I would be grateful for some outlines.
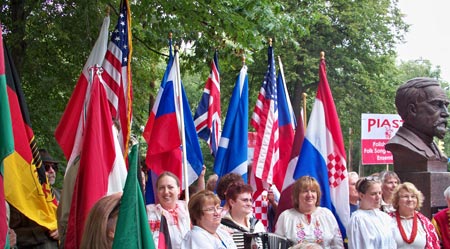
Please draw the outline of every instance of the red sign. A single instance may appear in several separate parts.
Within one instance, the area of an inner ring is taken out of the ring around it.
[[[391,153],[385,150],[384,146],[397,131],[404,121],[396,114],[362,114],[361,131],[361,145],[362,163],[363,165],[370,164],[393,164],[393,157]]]

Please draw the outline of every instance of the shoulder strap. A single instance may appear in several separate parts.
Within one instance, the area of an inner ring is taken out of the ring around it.
[[[256,225],[259,221],[259,220],[254,217],[251,217],[250,220],[250,233],[253,233]]]
[[[238,225],[232,221],[228,219],[224,218],[221,219],[221,224],[226,226],[232,228],[236,229],[242,232],[249,232],[247,231],[242,227]]]

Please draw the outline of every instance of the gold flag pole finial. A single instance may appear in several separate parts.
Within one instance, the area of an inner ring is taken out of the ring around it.
[[[172,32],[169,32],[168,37],[170,39],[172,39]]]
[[[272,46],[272,38],[269,38],[269,46]]]
[[[245,65],[246,59],[245,55],[243,52],[241,56],[242,64],[243,65]]]
[[[107,6],[105,12],[106,10],[106,16],[110,16],[110,6]]]
[[[323,59],[325,59],[325,53],[326,52],[322,51],[320,53],[320,57],[321,61]]]

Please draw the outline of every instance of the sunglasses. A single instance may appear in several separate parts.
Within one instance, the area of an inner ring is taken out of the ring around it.
[[[49,171],[51,166],[51,169],[52,167],[55,172],[58,171],[58,165],[53,163],[43,163],[44,166],[46,171]]]

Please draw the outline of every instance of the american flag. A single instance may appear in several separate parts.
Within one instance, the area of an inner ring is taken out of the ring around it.
[[[218,54],[216,50],[214,58],[211,64],[211,72],[206,82],[202,97],[199,104],[194,117],[194,122],[198,136],[207,142],[213,155],[216,156],[220,137],[221,121],[220,89],[220,77],[218,65]]]
[[[278,115],[278,106],[277,85],[273,47],[270,45],[268,49],[268,68],[261,88],[259,94],[251,121],[251,124],[255,129],[257,133],[256,144],[253,159],[253,174],[264,182],[269,184],[273,184],[273,169],[279,164],[279,138]]]
[[[128,143],[130,131],[131,118],[132,114],[131,110],[132,102],[132,89],[130,60],[132,51],[131,40],[131,34],[130,29],[131,21],[128,1],[125,0],[121,2],[120,12],[117,24],[111,36],[111,40],[109,43],[107,52],[103,63],[103,67],[106,73],[103,76],[106,83],[105,86],[111,107],[113,119],[117,121],[120,127],[119,141],[124,155],[126,155],[128,150]]]

